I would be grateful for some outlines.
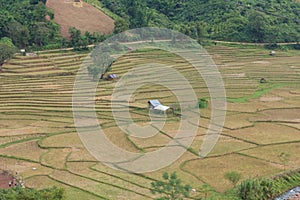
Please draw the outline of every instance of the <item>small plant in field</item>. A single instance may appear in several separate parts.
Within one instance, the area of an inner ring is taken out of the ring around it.
[[[241,174],[239,172],[233,171],[228,171],[230,172],[226,172],[224,176],[224,177],[230,181],[233,185],[235,187],[237,183],[238,183],[241,178]]]
[[[202,196],[203,194],[205,199],[209,196],[211,192],[215,192],[214,191],[211,186],[207,184],[203,184],[199,190],[202,194]],[[201,199],[200,197],[199,199]]]
[[[289,157],[290,155],[284,152],[281,152],[278,156],[278,157],[280,161],[284,166],[284,171],[286,166],[286,165],[289,160]]]

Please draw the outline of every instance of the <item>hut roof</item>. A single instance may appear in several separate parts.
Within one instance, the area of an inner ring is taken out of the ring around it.
[[[149,100],[148,103],[155,107],[155,106],[162,105],[159,101],[160,100]]]
[[[154,111],[155,110],[165,111],[169,109],[170,107],[162,105],[157,105],[159,106],[154,107]]]
[[[149,100],[148,103],[152,106],[154,110],[157,110],[164,111],[164,112],[170,108],[170,107],[162,105],[159,101],[160,100]]]
[[[108,78],[115,79],[119,77],[115,74],[110,74],[109,73]]]

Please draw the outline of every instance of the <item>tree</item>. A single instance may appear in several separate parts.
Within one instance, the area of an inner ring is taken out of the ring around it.
[[[119,18],[115,20],[114,25],[115,25],[114,29],[114,33],[117,33],[115,34],[123,32],[129,29],[129,24],[123,19]]]
[[[5,36],[7,32],[7,28],[10,23],[12,23],[13,19],[13,17],[9,12],[4,10],[5,11],[1,11],[0,14],[0,37],[1,37]]]
[[[256,11],[254,11],[250,13],[248,17],[248,32],[250,35],[250,36],[254,42],[264,42],[266,36],[267,30],[267,20],[264,14],[260,12]]]
[[[45,17],[48,12],[46,7],[45,7],[44,3],[40,2],[39,2],[34,6],[34,10],[32,12],[32,16],[34,20],[39,21],[46,21],[46,18]]]
[[[96,65],[89,65],[88,68],[88,72],[91,77],[92,75],[92,79],[95,81],[99,75],[100,73],[100,67]]]
[[[92,78],[94,81],[98,79],[97,78],[100,74],[100,79],[103,79],[105,73],[109,71],[110,71],[113,60],[108,53],[104,52],[101,51],[103,50],[98,50],[96,49],[92,54],[93,64],[89,65],[88,68],[88,72],[91,77],[92,75]]]
[[[48,43],[49,42],[51,30],[47,27],[47,23],[43,22],[37,22],[31,26],[31,31],[32,43],[33,43],[39,46],[42,46]]]
[[[9,38],[11,38],[14,44],[19,47],[21,48],[25,48],[27,46],[29,38],[29,32],[28,27],[27,27],[23,25],[18,22],[12,22],[14,23],[10,23],[7,28],[8,28]]]
[[[81,31],[77,29],[74,27],[70,27],[69,30],[70,38],[71,38],[70,42],[73,47],[74,47],[78,46],[81,36]]]
[[[78,50],[82,49],[86,49],[88,44],[88,39],[82,36],[81,35],[81,31],[75,28],[76,27],[72,27],[69,29],[69,33],[71,38],[70,42],[71,46],[73,46],[74,49]]]
[[[162,178],[163,176],[163,181],[156,181],[151,183],[151,192],[154,194],[160,194],[161,196],[160,198],[156,198],[156,200],[183,200],[184,197],[189,197],[189,194],[191,190],[191,186],[187,185],[183,185],[180,179],[177,177],[176,172],[171,173],[170,175],[166,172],[164,172]]]
[[[149,11],[147,10],[147,6],[145,1],[143,0],[129,0],[124,2],[126,2],[127,13],[130,17],[130,28],[135,28],[144,27],[148,25],[147,22],[149,21],[149,17],[152,17],[149,15]]]
[[[241,174],[239,172],[233,171],[228,171],[230,172],[225,173],[224,177],[230,181],[233,185],[235,187],[238,182],[241,178]]]
[[[2,70],[2,66],[5,62],[6,61],[12,57],[16,51],[16,49],[12,42],[9,38],[8,38],[5,37],[0,40],[0,73]]]

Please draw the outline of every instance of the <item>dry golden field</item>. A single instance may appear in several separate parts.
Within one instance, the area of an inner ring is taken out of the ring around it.
[[[67,199],[121,199],[142,200],[155,198],[149,191],[151,181],[160,179],[163,171],[176,172],[181,179],[197,190],[191,196],[201,196],[200,189],[204,182],[218,192],[223,192],[233,187],[231,183],[223,177],[227,171],[236,171],[242,173],[242,179],[259,176],[269,177],[286,170],[300,168],[300,158],[298,154],[300,146],[300,51],[277,51],[276,56],[269,56],[268,51],[260,47],[242,47],[216,45],[206,47],[222,75],[225,84],[228,104],[225,124],[222,134],[213,150],[207,157],[200,159],[194,152],[199,151],[209,123],[210,115],[210,107],[199,110],[201,118],[196,137],[190,148],[173,164],[158,171],[141,174],[131,174],[111,169],[95,159],[85,148],[77,134],[74,124],[72,110],[72,91],[76,73],[87,54],[68,51],[44,52],[35,57],[27,57],[17,56],[4,65],[0,78],[0,168],[18,172],[24,179],[27,187],[44,188],[54,185],[66,188]],[[116,82],[107,81],[98,87],[95,103],[100,125],[110,141],[121,148],[134,152],[149,152],[160,148],[173,138],[179,122],[178,117],[170,115],[160,134],[148,139],[136,138],[126,134],[116,125],[111,112],[110,96]],[[155,50],[156,51],[134,52],[120,58],[113,64],[111,73],[115,73],[121,76],[133,66],[153,60],[172,65],[183,74],[189,77],[198,97],[209,97],[208,91],[202,78],[194,76],[192,67],[180,58],[167,52]],[[136,89],[130,108],[131,117],[141,124],[149,123],[148,110],[143,107],[149,98],[155,98],[168,105],[176,103],[177,99],[168,88],[150,85]],[[282,152],[289,155],[288,161],[284,163],[278,157]],[[268,83],[260,84],[260,77],[266,78]]]

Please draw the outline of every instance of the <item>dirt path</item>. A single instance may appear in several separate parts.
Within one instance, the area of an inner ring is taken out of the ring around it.
[[[245,45],[261,46],[263,46],[271,43],[253,43],[241,42],[237,42],[223,41],[215,40],[213,41],[217,43],[230,44]],[[296,44],[300,44],[296,42],[290,42],[288,43],[275,43],[278,45],[287,45]]]

